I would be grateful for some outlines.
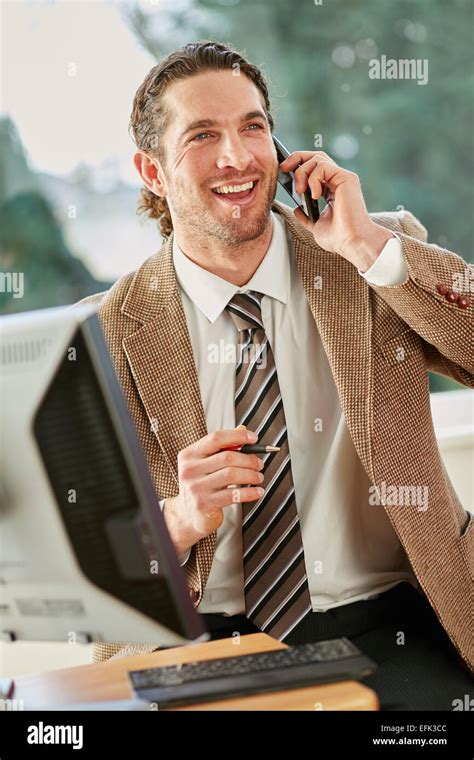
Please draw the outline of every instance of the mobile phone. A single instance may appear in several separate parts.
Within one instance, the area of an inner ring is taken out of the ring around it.
[[[313,199],[309,188],[302,194],[296,192],[295,187],[295,177],[294,172],[284,172],[279,168],[278,177],[278,181],[280,184],[309,219],[310,221],[315,222],[319,219],[319,208],[317,200]],[[280,164],[291,154],[276,137],[272,135],[277,154],[278,164]]]

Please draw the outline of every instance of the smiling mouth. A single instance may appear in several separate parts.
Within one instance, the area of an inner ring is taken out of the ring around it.
[[[248,183],[223,185],[217,188],[212,188],[212,192],[218,196],[221,200],[233,203],[237,201],[250,199],[255,195],[258,182],[258,180],[246,182]]]

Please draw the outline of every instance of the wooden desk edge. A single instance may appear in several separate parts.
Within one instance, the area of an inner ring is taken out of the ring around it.
[[[107,701],[134,698],[127,676],[128,671],[166,665],[267,651],[283,650],[287,646],[263,633],[241,636],[238,645],[235,639],[221,639],[194,645],[180,646],[130,657],[115,657],[100,663],[94,663],[65,669],[25,675],[14,678],[15,686],[12,699],[23,700],[26,709],[47,707],[84,702]],[[204,710],[379,710],[379,703],[376,694],[366,686],[356,681],[347,681],[233,698],[176,708],[181,711]]]

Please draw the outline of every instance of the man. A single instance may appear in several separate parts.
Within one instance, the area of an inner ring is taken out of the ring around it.
[[[283,162],[282,169],[296,171],[297,190],[328,201],[317,224],[275,200],[278,163],[271,136],[273,126],[266,84],[259,70],[226,45],[204,42],[184,46],[152,69],[136,94],[130,125],[138,148],[134,162],[144,182],[140,209],[159,221],[168,242],[135,272],[121,278],[107,293],[85,299],[99,302],[98,313],[148,461],[168,528],[186,575],[191,595],[215,637],[260,630],[290,644],[346,634],[379,664],[378,673],[365,681],[376,689],[384,708],[452,709],[452,700],[467,690],[474,658],[469,620],[473,563],[472,520],[458,500],[441,461],[430,414],[427,369],[473,387],[472,303],[452,286],[468,270],[461,257],[426,243],[426,230],[409,212],[368,215],[358,176],[338,166],[324,151],[298,151]],[[153,646],[96,645],[95,659],[154,650]],[[279,449],[259,456],[237,450],[255,440]]]

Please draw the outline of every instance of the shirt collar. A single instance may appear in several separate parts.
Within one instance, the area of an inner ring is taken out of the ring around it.
[[[271,211],[272,229],[272,238],[266,254],[258,268],[248,282],[240,287],[229,282],[204,269],[186,256],[180,248],[173,235],[173,259],[178,283],[194,303],[212,324],[217,319],[233,296],[237,293],[254,290],[287,304],[290,279],[289,244],[286,234],[286,227],[283,218]]]

